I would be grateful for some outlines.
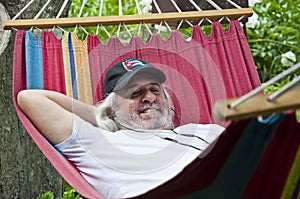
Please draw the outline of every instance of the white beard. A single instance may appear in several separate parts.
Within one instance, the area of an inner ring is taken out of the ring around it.
[[[151,107],[158,109],[160,111],[155,111],[150,113],[150,117],[146,119],[142,119],[136,111],[133,113],[125,112],[118,109],[115,110],[115,122],[116,122],[121,126],[131,129],[160,129],[168,125],[172,124],[172,120],[171,115],[167,109],[163,108],[158,104],[153,104]]]

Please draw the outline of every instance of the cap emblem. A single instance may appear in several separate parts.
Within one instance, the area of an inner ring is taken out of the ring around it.
[[[144,63],[138,60],[130,59],[123,61],[122,64],[124,68],[128,71],[129,71],[136,67],[140,66],[144,66]]]

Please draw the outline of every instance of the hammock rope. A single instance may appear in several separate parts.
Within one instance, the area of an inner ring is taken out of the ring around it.
[[[83,1],[81,5],[80,10],[77,16],[77,18],[80,18],[81,16],[86,3],[87,3],[87,0],[83,0]],[[85,29],[85,27],[84,29],[81,25],[80,28],[86,33],[84,34],[88,34],[88,33]],[[74,32],[76,32],[78,25],[76,25],[74,29]]]
[[[48,0],[41,9],[38,13],[34,18],[35,19],[39,18],[42,13],[47,7],[51,1],[52,0]]]
[[[62,14],[66,7],[68,2],[69,2],[69,0],[65,0],[62,5],[58,13],[55,18],[58,19]],[[62,27],[57,26],[53,26],[52,31],[56,30],[55,29],[55,27],[59,28],[59,29],[65,33],[66,32],[65,29],[61,28]]]
[[[151,36],[153,35],[152,31],[150,29],[146,24],[146,23],[141,21],[140,23],[139,21],[139,25],[138,27],[137,36],[141,37],[139,36],[141,36],[141,30],[143,24],[144,26],[150,35]],[[141,8],[140,9],[140,5],[138,1],[139,0],[135,0],[137,11],[139,15],[142,15],[143,14]]]
[[[101,24],[97,24],[96,33],[97,36],[99,33],[99,29],[100,25],[101,27],[109,38],[112,36],[110,34],[105,27]],[[99,5],[99,15],[97,16],[101,17],[102,16],[103,6],[104,1],[102,0],[101,1]]]
[[[171,0],[171,2],[177,11],[178,13],[182,13],[181,9],[179,7],[174,0]],[[191,26],[189,27],[194,27],[192,26],[194,25],[187,20],[183,20]],[[180,29],[180,25],[179,27],[176,29]]]
[[[56,17],[57,18],[59,18],[62,14],[66,7],[68,2],[69,2],[69,0],[65,0],[61,7],[61,8],[58,13]]]
[[[156,14],[148,15],[142,14],[138,0],[135,0],[135,6],[137,9],[138,15],[123,15],[123,9],[121,0],[118,1],[119,7],[119,13],[116,17],[124,16],[121,20],[117,18],[111,18],[106,16],[102,16],[103,4],[103,0],[100,1],[99,8],[99,17],[103,17],[100,19],[86,19],[86,17],[82,17],[82,12],[88,0],[84,0],[81,5],[77,18],[69,18],[70,20],[63,21],[64,18],[60,18],[61,15],[69,0],[65,0],[59,12],[56,17],[57,20],[50,20],[53,18],[43,19],[39,19],[40,15],[47,8],[51,1],[51,0],[47,1],[39,12],[34,18],[35,20],[19,20],[15,20],[36,0],[30,0],[13,19],[4,21],[3,25],[4,29],[28,29],[28,26],[41,28],[58,27],[62,28],[69,27],[75,27],[75,29],[79,26],[98,26],[100,23],[102,26],[109,25],[118,25],[122,26],[134,23],[136,24],[149,23],[160,23],[157,21],[162,21],[170,29],[168,26],[167,21],[178,21],[180,24],[177,29],[179,29],[183,20],[187,22],[191,26],[193,26],[190,20],[199,19],[197,20],[205,19],[211,23],[214,19],[218,20],[223,17],[228,17],[228,19],[232,19],[243,18],[251,16],[253,12],[251,8],[244,8],[229,0],[225,0],[231,5],[233,5],[234,9],[227,8],[223,9],[211,0],[206,1],[217,10],[203,10],[196,4],[194,0],[189,0],[190,4],[194,7],[195,11],[184,11],[185,16],[180,15],[182,12],[178,4],[173,0],[169,0],[177,12],[178,13],[169,13],[167,12],[163,13],[155,0],[152,2],[160,15],[154,15]],[[201,23],[197,24],[201,26]]]
[[[195,0],[189,0],[189,1],[198,11],[202,11],[202,9],[193,1]]]
[[[165,21],[161,21],[159,25],[158,32],[159,35],[160,33],[163,22],[165,24],[169,31],[171,31],[171,29],[167,22],[164,20]],[[159,14],[162,14],[162,12],[157,2],[155,1],[157,0],[153,0],[153,3]]]
[[[223,9],[216,4],[216,3],[211,0],[206,0],[206,2],[210,3],[214,8],[218,10],[222,10]]]
[[[32,3],[36,0],[32,0],[26,4],[12,19],[13,20],[17,19]]]
[[[243,8],[230,0],[225,0],[228,2],[236,8],[240,9]]]

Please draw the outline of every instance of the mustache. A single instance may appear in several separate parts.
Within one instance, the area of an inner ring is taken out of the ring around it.
[[[148,109],[155,109],[161,112],[163,111],[163,107],[159,104],[153,103],[155,104],[148,105],[150,104],[139,106],[141,107],[136,108],[136,111],[139,113],[143,112]]]

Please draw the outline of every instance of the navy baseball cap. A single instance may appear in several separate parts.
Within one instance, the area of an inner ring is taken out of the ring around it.
[[[160,70],[147,62],[143,60],[133,59],[134,58],[129,58],[118,63],[111,68],[110,68],[106,74],[103,85],[103,97],[106,98],[111,92],[120,90],[126,87],[131,80],[135,77],[141,75],[145,75],[153,80],[157,83],[163,83],[166,81],[166,77],[164,73]]]

